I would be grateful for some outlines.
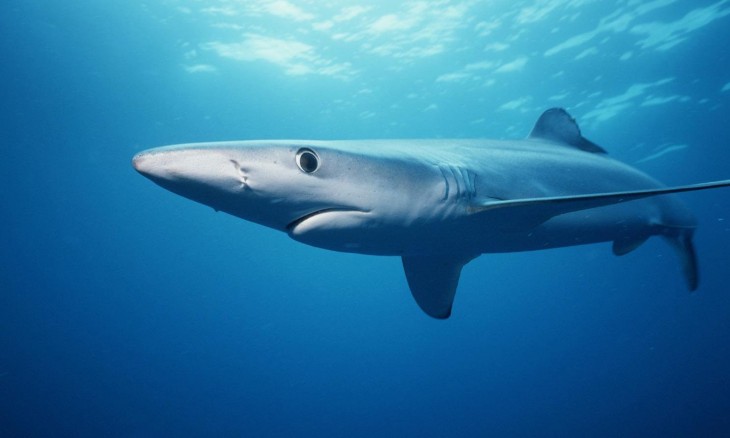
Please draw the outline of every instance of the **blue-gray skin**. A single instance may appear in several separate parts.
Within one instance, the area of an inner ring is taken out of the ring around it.
[[[608,157],[604,150],[582,137],[575,121],[562,109],[549,109],[540,118],[526,140],[379,140],[323,141],[289,140],[204,143],[168,146],[145,151],[133,157],[134,168],[154,182],[175,193],[232,215],[288,233],[294,240],[325,249],[363,254],[401,256],[410,289],[419,306],[430,316],[443,319],[449,317],[462,266],[482,253],[527,251],[601,242],[613,242],[613,252],[619,256],[634,250],[653,234],[664,237],[677,251],[690,290],[698,287],[697,263],[692,241],[696,220],[672,193],[728,186],[730,181],[667,188],[638,170]]]

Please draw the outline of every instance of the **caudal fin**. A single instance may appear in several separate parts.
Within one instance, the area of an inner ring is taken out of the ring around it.
[[[693,229],[671,229],[664,237],[667,242],[674,248],[680,262],[681,268],[690,291],[695,291],[698,287],[699,279],[697,258],[692,239],[693,237]]]

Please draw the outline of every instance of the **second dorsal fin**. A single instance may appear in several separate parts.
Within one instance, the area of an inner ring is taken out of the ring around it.
[[[573,118],[563,108],[553,108],[545,111],[537,121],[528,138],[533,139],[541,139],[574,147],[588,152],[597,153],[607,153],[604,149],[583,137],[577,124]]]

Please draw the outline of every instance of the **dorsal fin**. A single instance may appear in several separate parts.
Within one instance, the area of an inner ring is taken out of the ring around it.
[[[577,124],[573,118],[563,108],[552,108],[545,111],[537,121],[528,138],[535,139],[542,139],[571,146],[588,152],[597,153],[607,153],[604,149],[583,137]]]

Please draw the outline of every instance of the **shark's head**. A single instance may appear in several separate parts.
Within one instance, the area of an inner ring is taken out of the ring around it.
[[[438,209],[433,209],[444,197],[443,179],[437,167],[426,163],[406,166],[394,156],[390,156],[374,143],[345,148],[333,142],[274,141],[256,141],[178,145],[152,149],[134,156],[133,165],[138,171],[159,185],[179,195],[247,220],[288,233],[292,238],[315,246],[342,251],[397,254],[403,252],[405,243],[397,241],[398,231],[430,218]]]

